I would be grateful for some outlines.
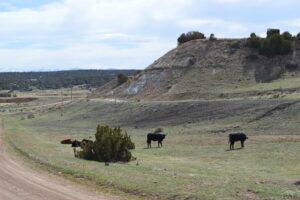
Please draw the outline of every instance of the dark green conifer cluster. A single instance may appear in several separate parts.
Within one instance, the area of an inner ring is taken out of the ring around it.
[[[133,158],[130,150],[135,149],[135,144],[131,140],[130,136],[127,135],[126,131],[123,131],[120,127],[114,128],[107,126],[102,126],[98,125],[97,130],[95,136],[96,140],[93,142],[86,142],[81,144],[82,151],[78,152],[77,156],[84,159],[93,160],[103,162],[115,162],[119,161],[126,162],[130,161]]]
[[[286,31],[281,34],[279,29],[268,29],[267,32],[267,37],[265,38],[258,37],[255,33],[251,33],[250,37],[247,40],[247,41],[246,45],[251,48],[258,49],[259,54],[270,57],[272,56],[281,55],[285,55],[291,52],[292,50],[292,42],[300,39],[300,36],[298,39],[299,33],[297,36],[293,37],[290,33]]]

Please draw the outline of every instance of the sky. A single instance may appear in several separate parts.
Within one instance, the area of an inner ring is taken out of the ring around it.
[[[178,37],[181,33],[191,31],[201,31],[207,36],[213,33],[220,38],[236,38],[247,37],[253,32],[264,37],[267,28],[279,28],[283,31],[289,31],[294,34],[300,33],[300,1],[294,0],[190,0],[0,0],[0,71],[40,71],[78,69],[144,69],[149,65],[168,51],[176,47]]]

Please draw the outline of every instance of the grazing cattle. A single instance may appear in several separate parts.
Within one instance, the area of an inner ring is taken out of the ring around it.
[[[236,141],[240,141],[241,143],[241,147],[244,148],[244,143],[246,139],[247,141],[248,137],[245,135],[247,134],[241,133],[231,133],[233,134],[229,134],[229,138],[230,150],[234,149],[234,144]]]
[[[64,139],[66,140],[62,140],[61,143],[62,144],[72,144],[73,141],[70,139]]]
[[[81,143],[80,141],[74,140],[72,143],[72,147],[76,147],[74,148],[79,147],[80,147]]]
[[[162,141],[163,141],[166,135],[165,134],[157,133],[148,133],[147,136],[147,142],[148,148],[151,148],[151,141],[158,141],[158,147],[160,147],[161,146],[162,148]]]

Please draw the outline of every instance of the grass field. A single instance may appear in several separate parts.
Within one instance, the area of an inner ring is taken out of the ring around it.
[[[282,110],[275,110],[268,116],[250,123],[250,120],[285,102],[276,101],[262,102],[253,101],[249,102],[212,102],[208,105],[204,102],[188,102],[184,103],[164,102],[132,102],[116,104],[112,102],[90,101],[81,100],[72,102],[64,106],[62,116],[61,110],[38,107],[35,111],[36,115],[34,119],[22,119],[23,113],[4,115],[6,128],[6,140],[23,152],[23,154],[55,170],[79,180],[83,179],[95,184],[108,187],[143,198],[158,199],[281,199],[300,199],[300,137],[298,125],[299,105],[295,104]],[[101,163],[81,160],[74,157],[73,150],[70,146],[60,145],[60,140],[67,138],[87,138],[94,135],[97,123],[113,125],[122,125],[131,136],[136,145],[136,149],[132,153],[138,159],[129,163],[112,163],[108,167]],[[146,133],[161,125],[168,134],[163,148],[146,149]],[[227,132],[243,130],[248,134],[249,138],[244,149],[239,149],[240,144],[236,144],[237,150],[228,152]]]

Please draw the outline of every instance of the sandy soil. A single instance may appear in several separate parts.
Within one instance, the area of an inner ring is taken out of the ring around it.
[[[120,199],[116,197],[103,194],[98,194],[83,187],[74,184],[69,181],[63,179],[59,177],[54,177],[49,175],[36,172],[26,166],[23,166],[16,158],[12,157],[7,153],[3,144],[3,135],[4,133],[2,124],[0,124],[0,200],[68,200],[81,200],[83,199],[87,200],[116,199]]]

